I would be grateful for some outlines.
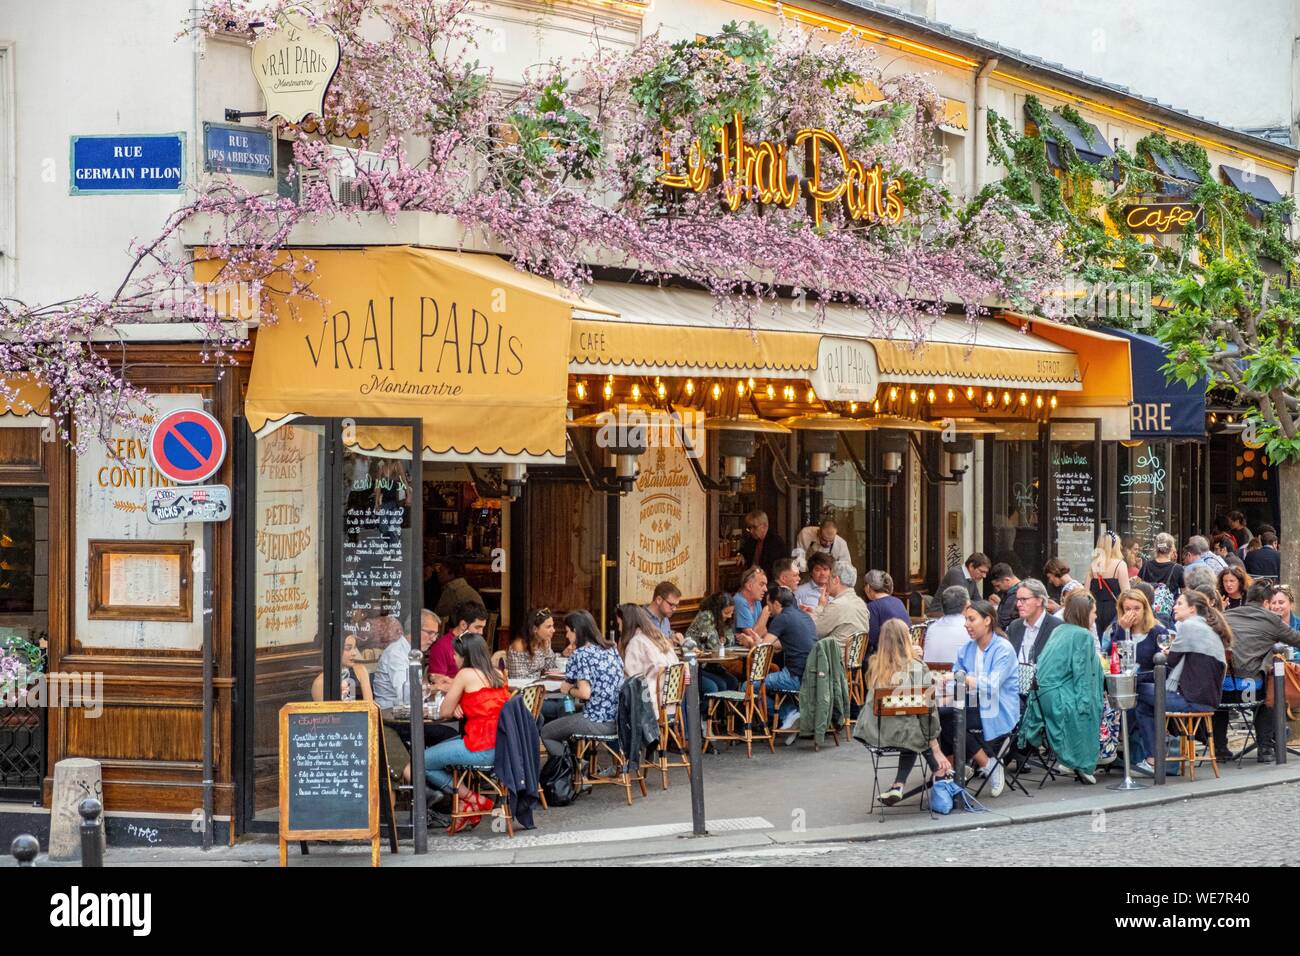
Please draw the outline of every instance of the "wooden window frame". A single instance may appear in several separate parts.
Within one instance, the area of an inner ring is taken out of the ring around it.
[[[192,559],[194,542],[190,540],[171,540],[161,541],[92,539],[88,541],[88,616],[89,620],[192,622],[194,597]],[[105,556],[115,554],[138,555],[176,555],[179,561],[180,587],[180,602],[173,606],[125,605],[108,605],[102,586],[102,575]]]

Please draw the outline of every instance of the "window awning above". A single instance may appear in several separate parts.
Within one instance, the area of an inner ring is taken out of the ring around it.
[[[1196,171],[1175,156],[1168,157],[1152,152],[1151,157],[1158,171],[1173,180],[1167,179],[1161,181],[1159,190],[1163,195],[1174,196],[1185,196],[1202,183],[1202,178]]]
[[[1193,388],[1178,381],[1169,382],[1162,370],[1168,359],[1164,345],[1152,337],[1117,329],[1103,328],[1106,333],[1126,339],[1130,342],[1131,370],[1133,389],[1131,438],[1152,440],[1198,438],[1205,437],[1205,404],[1206,382],[1203,378]]]
[[[565,455],[566,354],[573,300],[551,283],[517,271],[500,258],[398,246],[304,250],[316,266],[310,288],[322,301],[302,300],[277,303],[278,321],[259,327],[244,412],[252,431],[263,434],[296,417],[421,419],[426,460],[555,462]]]
[[[42,427],[50,421],[49,389],[26,373],[12,376],[0,376],[6,390],[13,390],[12,401],[0,390],[0,427]]]
[[[1086,124],[1088,132],[1087,136],[1073,124],[1049,112],[1052,123],[1048,128],[1039,128],[1039,134],[1045,142],[1049,162],[1054,168],[1063,169],[1065,165],[1060,154],[1059,142],[1068,142],[1075,150],[1082,161],[1094,165],[1114,155],[1114,150],[1095,124]],[[1026,109],[1026,118],[1032,123],[1036,122]]]
[[[1282,201],[1283,196],[1268,177],[1222,164],[1220,168],[1227,183],[1250,198],[1248,205],[1254,214],[1261,215],[1263,207]]]
[[[730,378],[761,377],[815,380],[828,350],[838,343],[869,343],[881,380],[887,382],[950,382],[954,384],[1072,391],[1081,388],[1075,353],[1042,337],[1022,334],[994,320],[973,325],[957,316],[940,316],[919,332],[898,322],[891,326],[853,307],[831,304],[819,323],[816,306],[785,299],[755,307],[751,328],[737,325],[716,311],[713,297],[702,291],[597,281],[589,291],[589,301],[606,309],[602,315],[576,307],[572,326],[569,371],[576,374],[694,375]]]

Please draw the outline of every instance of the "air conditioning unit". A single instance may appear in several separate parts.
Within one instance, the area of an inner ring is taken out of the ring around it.
[[[300,205],[314,184],[327,178],[331,196],[339,206],[362,206],[368,202],[367,192],[372,188],[372,183],[358,175],[358,171],[368,174],[380,173],[386,175],[396,173],[398,165],[395,159],[384,159],[377,153],[338,146],[329,146],[331,160],[328,170],[312,169],[300,170],[298,194]]]

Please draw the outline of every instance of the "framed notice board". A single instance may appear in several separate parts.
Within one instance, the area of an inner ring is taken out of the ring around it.
[[[379,866],[379,710],[371,701],[286,703],[279,712],[279,845],[281,866],[287,865],[287,844],[292,841],[370,840],[372,847],[372,866]]]

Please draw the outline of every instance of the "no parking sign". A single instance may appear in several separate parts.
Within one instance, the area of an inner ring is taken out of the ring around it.
[[[198,409],[184,409],[168,413],[155,424],[150,434],[148,444],[150,456],[158,472],[171,481],[182,484],[202,483],[217,472],[223,463],[227,449],[226,438],[220,423],[211,415]]]

